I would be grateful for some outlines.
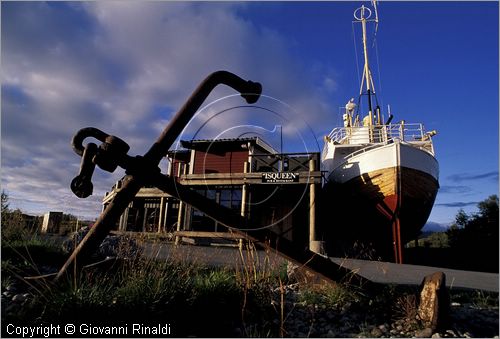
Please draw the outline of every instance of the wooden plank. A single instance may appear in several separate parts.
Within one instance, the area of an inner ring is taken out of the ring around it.
[[[219,173],[197,174],[191,174],[183,176],[178,179],[179,183],[186,185],[232,185],[255,184],[262,184],[262,172],[252,173]],[[315,183],[317,184],[321,183],[321,171],[316,171],[312,172],[299,172],[299,183],[288,183],[291,184],[306,184]]]
[[[211,238],[234,239],[242,239],[246,237],[239,234],[227,232],[219,232],[197,231],[176,231],[175,233],[174,231],[174,236],[186,237],[195,238]]]
[[[170,197],[170,195],[156,188],[141,188],[136,197]]]
[[[155,198],[168,197],[172,197],[172,196],[156,188],[146,188],[142,187],[139,191],[136,196],[136,198],[146,198],[151,197]],[[114,197],[114,196],[121,190],[119,189],[111,191],[108,195],[105,196],[103,200],[103,204],[111,202]]]

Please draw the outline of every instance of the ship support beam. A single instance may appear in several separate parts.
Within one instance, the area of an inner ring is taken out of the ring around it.
[[[393,237],[394,255],[395,263],[399,264],[403,264],[402,245],[401,238],[400,221],[399,217],[397,213],[395,213],[393,217],[392,227],[393,229]]]

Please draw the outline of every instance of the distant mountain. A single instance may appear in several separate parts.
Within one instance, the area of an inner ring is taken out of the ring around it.
[[[449,225],[447,224],[442,224],[430,221],[428,221],[424,226],[422,229],[422,232],[425,233],[444,232],[449,228]]]

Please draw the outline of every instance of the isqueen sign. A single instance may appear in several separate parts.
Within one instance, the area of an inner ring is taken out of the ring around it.
[[[262,183],[294,183],[299,182],[299,173],[297,172],[265,172],[267,173],[262,173]]]

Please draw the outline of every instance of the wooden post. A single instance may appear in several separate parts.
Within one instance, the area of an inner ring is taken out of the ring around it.
[[[244,183],[242,185],[242,189],[241,210],[241,216],[245,219],[247,218],[248,212],[249,212],[247,208],[248,200],[248,184]],[[245,174],[249,172],[250,162],[246,161],[245,160],[243,171]],[[242,251],[243,249],[243,239],[240,238],[238,244],[239,250]]]
[[[309,195],[310,199],[309,204],[309,246],[310,250],[321,255],[323,251],[322,249],[323,245],[321,240],[319,242],[316,227],[316,186],[313,180],[309,185]],[[309,171],[314,173],[315,169],[315,159],[309,159]]]
[[[127,227],[128,221],[129,212],[130,204],[129,205],[125,210],[120,217],[119,224],[119,230],[122,231],[127,231]]]
[[[120,216],[118,229],[119,231],[123,231],[124,220],[128,207],[123,214]]]
[[[171,208],[173,204],[172,196],[166,199],[166,201],[164,215],[164,231],[167,232],[167,226],[170,226],[166,223],[168,223],[168,218],[172,209]]]
[[[215,191],[215,201],[219,206],[220,204],[220,191],[216,190]],[[215,225],[215,232],[219,231],[218,230],[219,223],[218,221],[214,219]]]
[[[183,226],[184,231],[185,230],[192,230],[192,222],[193,208],[192,206],[188,204],[184,204],[185,206]]]
[[[184,204],[182,200],[179,200],[179,204],[178,215],[176,231],[180,231],[181,229],[181,225],[183,221],[182,215],[183,217]],[[181,168],[182,166],[183,168],[183,173],[186,174],[186,169],[185,165],[180,166],[182,165],[181,164],[180,162],[178,165],[178,177],[182,176],[181,175]],[[175,245],[178,245],[181,237],[177,236],[175,238]]]
[[[179,202],[178,216],[177,220],[177,224],[176,231],[180,231],[181,229],[181,224],[183,220],[182,215],[183,215],[184,205],[183,201],[181,199]],[[178,245],[180,240],[180,239],[177,235],[175,238],[175,245]]]
[[[165,205],[164,197],[161,197],[160,199],[159,218],[158,229],[158,233],[161,233],[164,228],[164,203]]]
[[[309,205],[309,241],[311,249],[311,250],[315,251],[312,248],[313,241],[317,240],[316,239],[315,218],[315,187],[314,183],[310,183],[309,186],[310,195],[309,193],[310,198]],[[309,162],[309,169],[310,171],[314,171],[315,164],[312,158]]]
[[[245,218],[247,214],[247,207],[248,191],[247,193],[248,188],[248,184],[243,183],[242,188],[241,210],[241,216]],[[244,162],[244,167],[243,171],[245,174],[248,173],[249,162]]]
[[[130,208],[133,203],[131,203],[126,209],[125,211],[122,228],[122,231],[128,231],[128,222],[130,214]]]
[[[147,207],[144,207],[143,219],[142,226],[142,232],[147,232],[147,228],[146,227],[147,223],[147,219],[148,209]]]

